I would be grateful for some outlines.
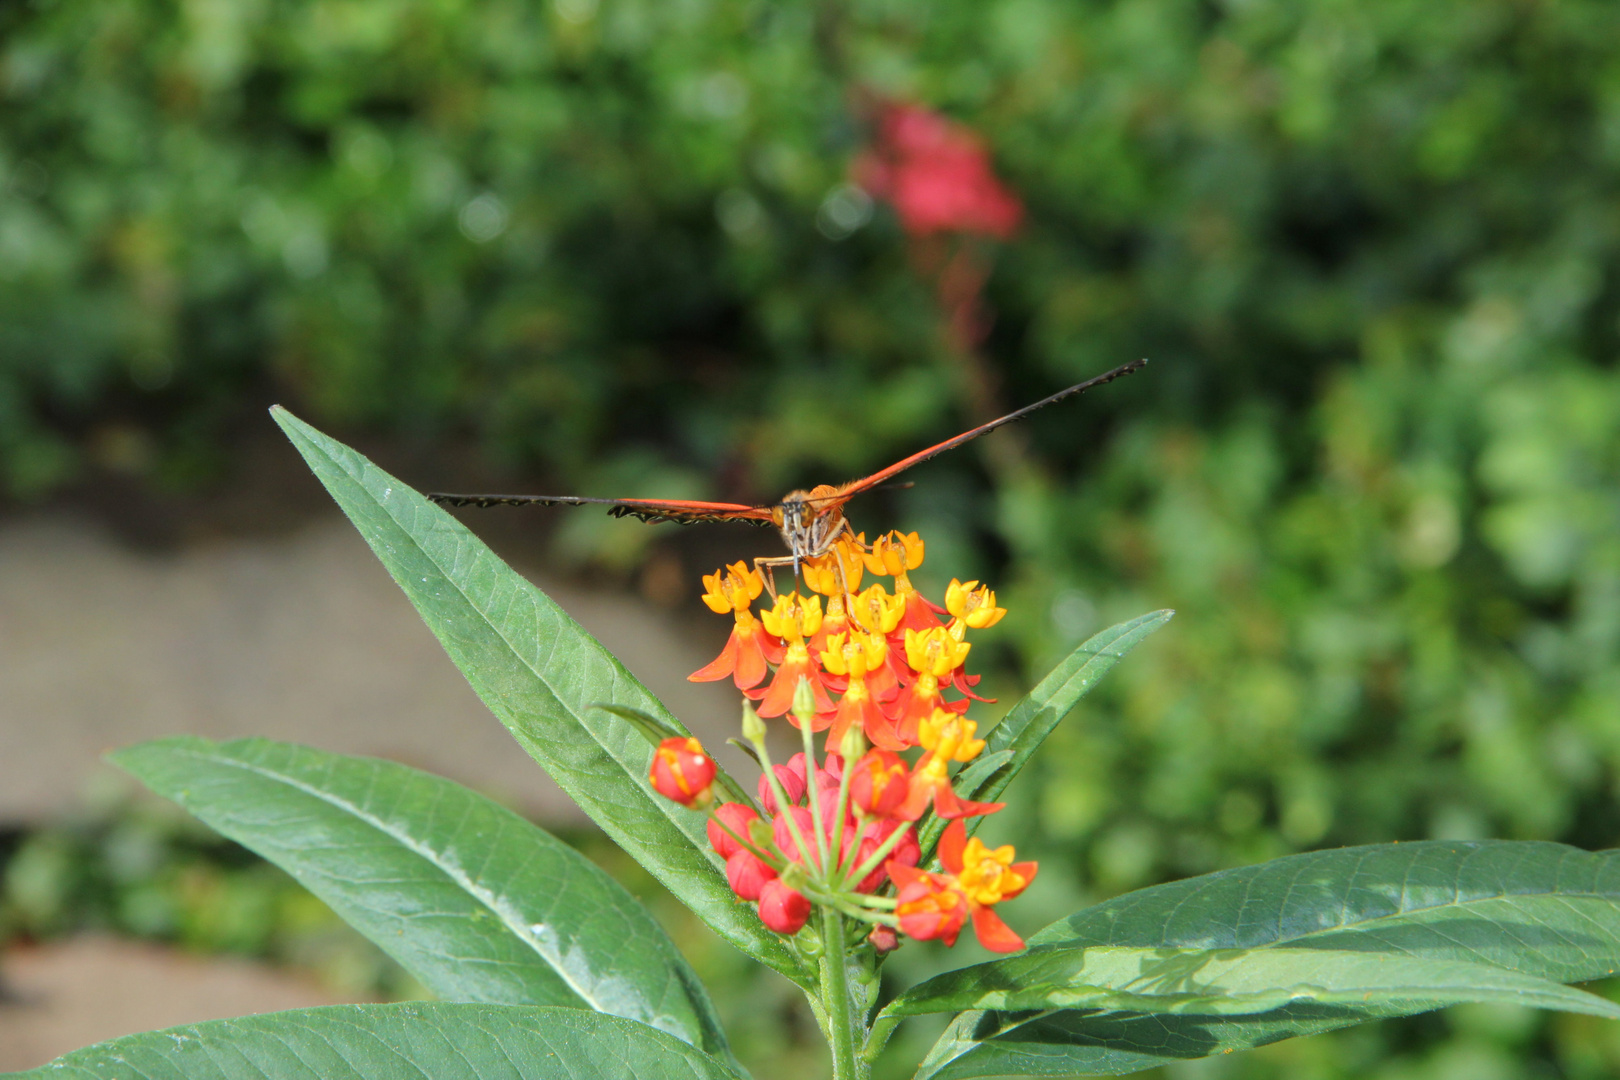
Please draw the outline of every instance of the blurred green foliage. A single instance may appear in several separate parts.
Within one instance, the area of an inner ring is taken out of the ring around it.
[[[473,434],[497,463],[591,494],[770,497],[797,483],[842,479],[1139,354],[1148,371],[1030,421],[987,455],[963,450],[919,470],[891,520],[926,530],[932,570],[991,579],[1012,613],[980,655],[1000,653],[1009,694],[1097,628],[1161,605],[1181,612],[1059,731],[1004,816],[1035,829],[1047,868],[1029,902],[1054,917],[1081,899],[1311,846],[1425,837],[1555,838],[1602,848],[1620,835],[1620,50],[1620,8],[1595,0],[1207,0],[764,3],[742,0],[36,0],[0,10],[0,468],[12,493],[39,493],[99,465],[183,483],[217,468],[221,437],[273,391],[327,423],[439,440]],[[1030,215],[1022,235],[997,249],[987,296],[998,320],[979,357],[956,353],[892,213],[853,213],[846,168],[865,137],[863,94],[923,101],[982,131]],[[1214,1062],[1199,1076],[1608,1076],[1620,1069],[1620,1037],[1580,1018],[1505,1022],[1457,1012]],[[658,531],[581,514],[564,537],[626,565]],[[1440,1049],[1418,1037],[1449,1025],[1458,1036]],[[854,508],[869,532],[891,516]]]
[[[47,940],[78,932],[97,931],[171,943],[188,951],[262,958],[311,969],[333,993],[361,999],[421,995],[417,984],[381,952],[282,871],[219,836],[174,807],[151,798],[133,799],[103,792],[69,820],[0,838],[0,942],[15,938]]]

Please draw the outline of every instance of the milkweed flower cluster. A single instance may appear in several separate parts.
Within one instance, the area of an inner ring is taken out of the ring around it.
[[[727,880],[740,899],[757,903],[760,917],[773,931],[793,935],[820,904],[874,926],[870,939],[881,952],[897,946],[900,934],[952,944],[970,919],[982,944],[996,951],[1015,951],[1024,943],[993,911],[995,904],[1018,895],[1035,876],[1034,862],[1015,862],[1011,846],[992,849],[966,835],[964,818],[995,813],[1004,805],[965,799],[952,786],[955,773],[986,746],[966,713],[980,678],[966,673],[970,632],[992,626],[1006,614],[986,585],[952,580],[941,607],[921,595],[907,577],[922,564],[926,548],[919,535],[893,532],[868,545],[862,536],[843,536],[827,554],[802,564],[807,593],[776,594],[756,615],[754,605],[766,591],[759,572],[739,563],[704,577],[704,602],[715,612],[734,616],[733,631],[719,657],[689,677],[696,682],[730,678],[745,696],[744,733],[764,765],[755,803],[732,801],[709,809],[708,840],[726,865]],[[685,805],[707,807],[715,768],[693,759],[695,739],[666,739],[655,754],[650,779],[656,791]],[[765,720],[780,717],[799,728],[806,749],[782,765],[772,765],[764,744]],[[922,869],[918,827],[931,815],[950,822],[939,841],[940,870]],[[823,759],[816,761],[812,738],[825,732]]]

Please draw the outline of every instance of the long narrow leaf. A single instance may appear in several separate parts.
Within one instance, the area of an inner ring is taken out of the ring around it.
[[[653,750],[628,721],[592,704],[605,703],[637,709],[683,731],[675,717],[608,652],[531,583],[515,572],[453,518],[363,457],[278,408],[272,414],[423,617],[476,692],[525,749],[604,831],[728,941],[802,984],[811,979],[783,938],[768,931],[749,907],[738,903],[705,840],[703,816],[656,795],[645,778]]]
[[[1173,610],[1155,611],[1100,632],[1076,648],[1029,693],[1015,705],[989,733],[980,761],[993,760],[999,763],[991,769],[969,765],[958,779],[957,794],[974,801],[992,801],[1004,790],[1055,727],[1120,659],[1174,616]],[[926,824],[919,837],[924,853],[932,851],[947,823],[935,817]],[[974,832],[985,819],[977,816],[966,821],[970,832]]]
[[[218,744],[192,736],[152,741],[116,752],[110,759],[223,834],[285,869],[444,1000],[496,1004],[551,1005],[608,1012],[646,1023],[729,1061],[731,1056],[708,996],[672,942],[646,910],[605,872],[542,829],[458,784],[405,766],[260,739]]]
[[[1414,1013],[1463,1002],[1509,1003],[1620,1019],[1620,1006],[1585,991],[1485,964],[1372,952],[1279,948],[1233,950],[1101,947],[1047,948],[950,972],[910,989],[884,1010],[894,1016],[969,1009],[1022,1010],[1085,1009],[1213,1016],[1257,1015],[1298,1004],[1332,1005],[1369,1018]]]
[[[1141,890],[1089,908],[1031,937],[1031,954],[1090,952],[1100,947],[1157,951],[1238,950],[1250,955],[1322,951],[1338,959],[1363,954],[1374,964],[1473,965],[1499,971],[1498,981],[1518,976],[1558,983],[1586,981],[1620,972],[1620,852],[1591,853],[1548,842],[1480,841],[1379,845],[1305,854]],[[1117,1074],[1254,1046],[1413,1010],[1414,1002],[1371,1002],[1365,1009],[1322,999],[1294,1001],[1245,1016],[1099,1011],[1095,1009],[975,1010],[959,1016],[931,1052],[922,1076],[943,1078],[1012,1074],[1044,1075]],[[1439,995],[1425,1000],[1430,1008],[1449,1002]]]
[[[617,1017],[570,1009],[440,1003],[410,1003],[398,1005],[335,1006],[243,1017],[126,1036],[79,1050],[32,1071],[3,1074],[6,1080],[422,1080],[646,1080],[735,1080],[735,1074],[697,1049],[645,1025]]]

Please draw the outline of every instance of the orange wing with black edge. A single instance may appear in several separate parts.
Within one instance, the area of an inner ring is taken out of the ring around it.
[[[613,517],[632,516],[646,522],[673,521],[681,524],[744,521],[760,525],[772,525],[772,507],[730,503],[673,500],[624,499],[560,496],[428,493],[426,497],[437,504],[451,507],[536,506],[571,506],[602,505]]]
[[[1086,381],[1058,392],[1046,398],[909,456],[880,471],[840,487],[836,495],[827,497],[827,501],[842,501],[884,482],[913,466],[1009,423],[1020,419],[1041,408],[1137,371],[1148,363],[1146,358],[1129,363]]]

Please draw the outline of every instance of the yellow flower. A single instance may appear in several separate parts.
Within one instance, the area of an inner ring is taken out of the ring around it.
[[[907,661],[911,668],[920,675],[931,675],[937,678],[944,678],[964,663],[971,649],[970,644],[956,640],[945,627],[937,626],[922,632],[907,627],[905,634],[905,646]]]
[[[885,574],[892,577],[899,577],[921,565],[924,558],[925,545],[918,533],[902,534],[896,530],[874,541],[871,551],[864,556],[866,568],[875,574]]]
[[[769,633],[792,643],[802,642],[806,637],[812,636],[820,629],[823,619],[820,596],[815,595],[805,598],[796,593],[778,596],[773,609],[761,612],[760,618]]]
[[[951,615],[971,628],[982,629],[995,625],[1006,613],[1006,609],[995,606],[995,593],[986,586],[980,587],[978,580],[970,581],[964,584],[953,578],[946,591],[946,606]]]
[[[881,666],[886,658],[888,647],[885,638],[856,632],[852,634],[841,633],[828,636],[827,649],[821,653],[821,659],[825,670],[829,673],[859,679]]]
[[[704,575],[702,579],[706,590],[702,598],[709,608],[719,614],[747,611],[763,590],[763,581],[760,574],[740,561],[725,569],[724,578],[719,570],[714,575]]]
[[[947,761],[967,762],[978,756],[986,744],[984,740],[974,738],[977,726],[975,722],[947,709],[936,708],[931,716],[921,721],[918,728],[918,741],[929,753],[929,762],[941,765]]]
[[[863,543],[860,537],[850,537],[846,534],[840,537],[826,554],[805,561],[802,565],[805,582],[812,591],[828,596],[838,596],[847,592],[853,594],[859,587],[863,573]]]
[[[1008,897],[1018,895],[1028,884],[1028,879],[1012,867],[1016,852],[1011,844],[990,849],[975,836],[967,841],[961,856],[962,867],[957,876],[959,885],[972,902],[982,905],[993,905]]]
[[[863,627],[873,634],[888,634],[898,626],[905,613],[905,597],[898,595],[890,596],[881,583],[876,583],[852,599],[854,603],[853,617]]]

